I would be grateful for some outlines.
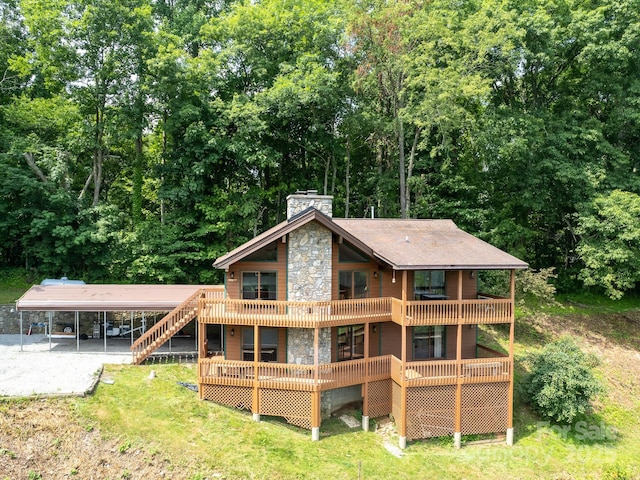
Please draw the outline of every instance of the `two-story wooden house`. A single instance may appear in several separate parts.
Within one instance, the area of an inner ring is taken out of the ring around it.
[[[224,294],[202,290],[185,309],[197,313],[200,343],[198,370],[200,398],[251,411],[257,421],[263,415],[284,417],[289,423],[312,430],[312,439],[318,440],[322,419],[349,402],[362,401],[363,429],[368,429],[370,418],[392,415],[400,436],[400,446],[404,448],[407,440],[452,434],[458,447],[463,434],[507,432],[507,443],[512,443],[514,270],[528,267],[525,263],[457,228],[451,220],[357,219],[332,219],[332,197],[307,192],[288,196],[287,220],[216,260],[214,267],[225,270]],[[501,354],[477,344],[477,325],[499,323],[510,325],[509,354]],[[510,270],[510,298],[501,298],[477,293],[477,273],[483,270]],[[207,339],[215,338],[218,345],[212,348]]]

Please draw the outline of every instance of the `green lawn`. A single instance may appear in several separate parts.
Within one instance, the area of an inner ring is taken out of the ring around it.
[[[0,304],[12,304],[32,286],[33,280],[25,270],[19,269],[4,269],[0,268]]]
[[[253,421],[250,413],[200,401],[195,393],[179,385],[177,381],[196,382],[196,365],[107,366],[104,374],[116,380],[113,385],[99,384],[94,395],[74,402],[77,421],[88,430],[96,428],[102,435],[121,441],[122,449],[139,448],[153,457],[163,456],[169,470],[192,479],[218,478],[285,479],[421,479],[571,478],[614,479],[640,478],[640,300],[634,296],[616,302],[583,294],[565,296],[559,305],[537,309],[537,313],[519,313],[516,323],[516,385],[525,375],[525,357],[561,334],[572,334],[583,347],[599,356],[602,362],[596,371],[607,387],[607,393],[598,400],[594,414],[569,426],[549,425],[533,414],[522,400],[516,386],[514,410],[515,442],[513,448],[500,444],[468,444],[459,450],[453,448],[451,438],[410,442],[400,459],[388,451],[383,437],[373,431],[352,430],[335,418],[322,423],[320,442],[311,442],[311,432],[293,427],[276,418],[265,418],[259,423]],[[13,303],[31,285],[25,273],[0,272],[0,303]],[[508,345],[505,326],[484,326],[479,333],[480,342],[505,352]],[[158,374],[154,380],[148,378],[152,368]],[[397,437],[391,437],[390,442],[397,446]]]
[[[107,434],[122,438],[124,442],[156,449],[168,458],[176,471],[189,471],[193,478],[212,478],[216,473],[223,478],[256,478],[283,479],[298,478],[367,479],[466,478],[470,479],[521,478],[607,478],[611,479],[640,478],[640,367],[631,363],[640,350],[640,334],[636,325],[624,321],[631,314],[640,320],[640,311],[623,315],[612,313],[604,323],[600,314],[591,317],[572,314],[563,317],[543,315],[518,319],[516,326],[516,355],[519,360],[561,333],[573,333],[586,350],[608,347],[613,353],[603,355],[598,373],[607,386],[607,395],[598,400],[594,414],[569,426],[548,424],[532,414],[516,392],[514,420],[516,435],[513,448],[500,444],[468,444],[459,450],[453,449],[451,438],[411,442],[400,459],[385,449],[383,437],[376,433],[350,429],[335,419],[323,422],[320,442],[312,442],[310,432],[289,426],[279,419],[267,418],[258,423],[253,421],[250,413],[199,401],[195,393],[178,385],[178,381],[196,382],[196,370],[194,365],[109,366],[105,373],[115,379],[114,385],[100,384],[94,396],[76,402],[81,421],[94,424]],[[501,327],[487,327],[482,334],[486,341],[504,349],[505,333]],[[516,382],[524,375],[523,363],[517,360]],[[606,327],[612,332],[611,338],[602,338],[599,330]],[[152,381],[148,377],[152,368],[158,375]],[[390,443],[397,445],[397,436]]]

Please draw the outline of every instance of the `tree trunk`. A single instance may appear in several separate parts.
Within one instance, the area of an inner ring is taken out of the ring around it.
[[[36,175],[39,178],[45,183],[48,183],[48,179],[37,165],[34,159],[33,153],[29,152],[24,152],[23,156],[26,160],[28,165]]]
[[[142,219],[142,194],[143,172],[143,144],[142,131],[138,131],[137,137],[135,141],[135,159],[132,183],[132,216],[134,225],[138,225]]]
[[[414,138],[410,153],[409,164],[407,169],[407,173],[405,191],[405,205],[407,212],[408,216],[410,216],[411,207],[410,194],[410,182],[412,177],[412,173],[415,161],[415,156],[416,154],[418,141],[421,133],[421,127],[416,127]]]
[[[349,218],[350,194],[350,140],[347,135],[346,146],[346,160],[345,183],[345,218]]]
[[[399,176],[400,184],[400,200],[401,218],[407,218],[407,210],[405,192],[406,181],[405,176],[405,165],[404,142],[404,129],[402,120],[398,117],[396,112],[396,117],[398,141]]]

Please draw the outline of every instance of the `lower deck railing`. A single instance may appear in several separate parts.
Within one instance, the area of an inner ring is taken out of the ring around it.
[[[260,363],[225,360],[221,357],[203,358],[198,361],[198,375],[200,383],[214,385],[248,386],[297,391],[321,391],[392,378],[397,384],[404,384],[409,387],[473,383],[504,382],[509,380],[513,364],[508,357],[497,357],[457,360],[447,360],[408,362],[403,370],[401,360],[391,354],[377,357],[319,365],[306,365],[271,363]]]

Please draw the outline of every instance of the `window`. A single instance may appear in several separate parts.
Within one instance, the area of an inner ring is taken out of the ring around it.
[[[256,261],[261,262],[266,261],[273,262],[277,261],[277,257],[278,241],[269,244],[257,251],[247,256],[243,261]]]
[[[275,328],[261,328],[260,331],[261,354],[260,359],[261,362],[277,362],[278,356],[278,330]],[[251,327],[242,329],[243,361],[253,361],[255,352],[254,339],[254,329]]]
[[[417,360],[445,358],[446,354],[446,326],[421,326],[419,327],[413,327],[413,337],[412,341],[413,347],[413,359]]]
[[[366,255],[353,247],[345,243],[341,243],[338,248],[339,258],[339,262],[346,263],[368,263],[369,259]]]
[[[342,300],[347,299],[368,298],[368,272],[366,271],[339,271],[339,298]]]
[[[364,357],[364,325],[356,325],[352,326],[337,327],[338,343],[337,361],[343,361],[356,359]]]
[[[257,299],[268,300],[277,300],[277,276],[276,272],[242,272],[242,299],[248,299],[253,300]]]
[[[430,294],[435,295],[445,295],[445,272],[442,270],[420,270],[414,272],[414,300],[422,300],[425,296]]]

